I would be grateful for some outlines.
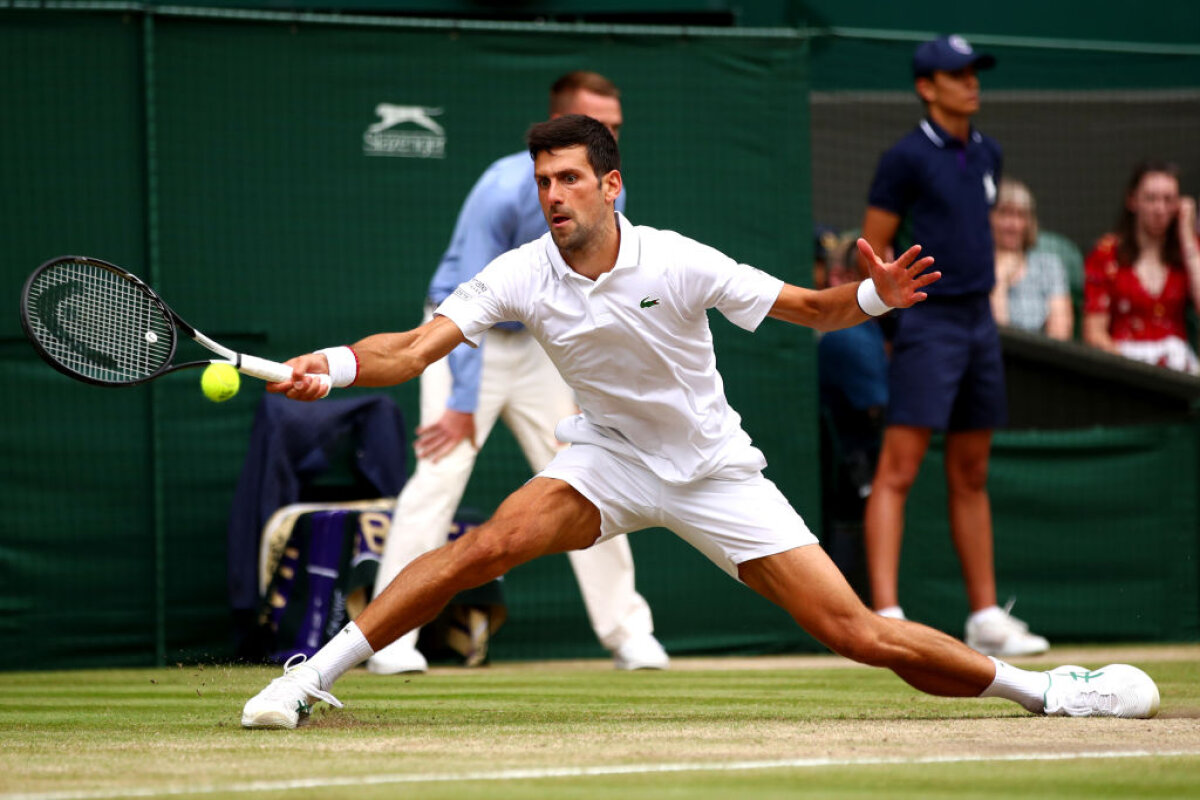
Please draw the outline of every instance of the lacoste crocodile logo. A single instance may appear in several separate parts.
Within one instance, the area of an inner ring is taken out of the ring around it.
[[[652,299],[647,296],[640,301],[640,308],[648,308],[653,307],[659,305],[659,299]]]

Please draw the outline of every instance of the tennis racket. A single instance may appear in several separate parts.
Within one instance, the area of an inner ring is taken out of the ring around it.
[[[98,259],[81,256],[59,256],[40,265],[24,282],[19,311],[23,328],[39,355],[57,371],[86,383],[108,387],[136,385],[178,370],[220,363],[233,365],[239,372],[273,383],[292,379],[293,369],[286,365],[234,351],[210,339],[181,318],[145,282],[123,268]],[[179,331],[221,358],[174,364]],[[328,393],[329,375],[316,375],[325,385]]]

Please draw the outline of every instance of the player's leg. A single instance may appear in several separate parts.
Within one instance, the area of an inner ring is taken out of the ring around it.
[[[445,543],[477,457],[496,420],[502,400],[495,385],[489,386],[485,344],[485,361],[475,418],[476,443],[462,441],[449,453],[436,461],[418,457],[415,469],[399,495],[375,581],[374,595],[378,596],[406,566],[419,556]],[[377,674],[392,674],[424,671],[428,667],[425,658],[416,648],[420,628],[416,628],[374,654],[368,663],[370,671]],[[429,366],[419,380],[421,403],[421,426],[433,423],[444,413],[451,391],[452,376],[446,358]]]
[[[564,481],[547,478],[535,478],[508,497],[492,518],[469,533],[417,558],[368,605],[355,621],[348,624],[305,664],[293,666],[245,705],[241,724],[246,727],[295,727],[318,699],[341,705],[328,691],[343,673],[371,655],[374,650],[433,619],[456,593],[499,577],[516,566],[543,555],[589,546],[601,533],[601,515],[595,505]]]
[[[372,647],[383,645],[411,629],[431,621],[457,592],[493,581],[514,567],[541,556],[590,546],[600,534],[600,514],[591,503],[565,482],[547,478],[534,478],[508,497],[489,520],[469,533],[414,560],[357,618],[356,623]]]
[[[803,628],[834,651],[861,663],[888,668],[915,688],[934,695],[965,697],[999,697],[1016,702],[1031,712],[1062,716],[1110,716],[1132,718],[1151,718],[1159,711],[1159,693],[1154,681],[1139,668],[1118,663],[1093,671],[1069,665],[1044,672],[1030,672],[977,652],[952,637],[918,623],[886,618],[871,612],[860,601],[831,560],[818,545],[807,545],[740,564],[740,580],[788,611]]]
[[[930,693],[968,696],[982,693],[995,675],[993,662],[953,638],[922,625],[882,617],[865,606],[779,489],[761,474],[741,480],[703,480],[681,487],[667,487],[662,494],[666,525],[734,577],[786,610],[803,628],[832,650],[862,663],[891,668],[912,685]]]
[[[739,566],[739,577],[747,585],[787,611],[802,628],[835,652],[862,663],[889,668],[914,687],[930,694],[952,696],[979,696],[995,678],[996,667],[991,660],[950,636],[918,623],[882,617],[864,606],[835,565],[818,545],[806,545],[773,555],[744,562]]]
[[[873,607],[879,612],[899,608],[898,576],[907,498],[928,448],[931,436],[931,429],[892,424],[885,429],[878,463],[864,514],[864,546]]]
[[[622,535],[601,542],[587,549],[571,551],[567,554],[576,577],[592,628],[600,643],[614,655],[614,664],[619,669],[663,669],[669,667],[669,658],[653,634],[653,622],[649,604],[636,590],[633,555],[627,537]],[[511,390],[502,417],[513,433],[535,473],[543,469],[563,445],[553,435],[557,422],[577,412],[572,393],[540,346],[528,333],[509,336],[511,362],[505,372],[512,377]]]

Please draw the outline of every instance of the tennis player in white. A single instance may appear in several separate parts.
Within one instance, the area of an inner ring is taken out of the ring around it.
[[[602,123],[572,114],[531,127],[528,142],[549,234],[497,259],[443,302],[433,320],[409,332],[371,335],[350,347],[332,348],[292,359],[294,380],[268,386],[297,400],[317,400],[326,390],[304,374],[329,372],[335,385],[384,386],[410,380],[463,341],[473,342],[497,321],[517,319],[531,330],[575,393],[582,413],[559,424],[558,436],[571,444],[548,467],[507,498],[489,521],[467,535],[414,560],[390,586],[309,661],[285,666],[285,673],[246,703],[242,726],[295,728],[318,699],[340,706],[329,690],[340,675],[416,626],[429,622],[457,591],[486,582],[535,557],[587,547],[615,535],[655,526],[667,527],[698,548],[721,568],[790,613],[801,626],[830,649],[859,662],[891,669],[915,688],[935,695],[1005,697],[1036,713],[1078,716],[1150,717],[1158,711],[1156,684],[1136,666],[1113,665],[1094,671],[1071,665],[1042,673],[1022,670],[968,648],[961,641],[917,623],[880,617],[865,607],[778,489],[760,473],[765,463],[726,401],[705,312],[714,307],[737,325],[754,330],[766,316],[823,330],[851,326],[893,307],[907,307],[925,298],[922,289],[940,277],[915,247],[885,265],[862,239],[858,243],[872,274],[866,281],[818,291],[792,286],[678,234],[632,225],[613,208],[621,186],[617,145]]]
[[[453,519],[485,442],[497,421],[509,428],[535,473],[545,467],[562,446],[553,433],[559,420],[576,412],[574,396],[529,330],[512,321],[493,328],[482,341],[462,345],[424,371],[419,380],[421,422],[415,444],[417,465],[399,495],[374,585],[378,595],[415,557],[446,543]],[[429,312],[500,254],[540,237],[546,231],[528,154],[520,151],[495,161],[476,182],[460,210],[451,241],[428,287]],[[635,564],[627,536],[566,554],[578,584],[588,618],[599,643],[612,653],[616,669],[666,669],[670,658],[655,636],[651,608],[635,587]],[[550,86],[548,118],[581,113],[603,122],[617,140],[624,121],[618,88],[604,76],[588,71],[570,71]],[[416,648],[420,629],[414,629],[370,657],[366,668],[377,674],[424,672],[427,658]],[[618,210],[624,209],[624,194],[615,203]]]

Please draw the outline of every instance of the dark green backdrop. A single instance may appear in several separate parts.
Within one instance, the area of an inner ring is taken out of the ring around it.
[[[22,122],[1,129],[5,282],[14,305],[23,276],[43,259],[65,252],[97,255],[144,275],[182,315],[220,341],[275,358],[418,323],[424,291],[468,188],[490,160],[521,148],[525,127],[544,117],[548,84],[569,68],[599,69],[624,88],[624,165],[632,220],[687,233],[793,282],[805,279],[808,264],[806,47],[793,36],[713,37],[440,30],[158,16],[5,11],[0,34],[0,94]],[[24,388],[2,399],[5,464],[0,642],[26,641],[12,667],[130,663],[223,655],[228,647],[225,589],[225,526],[261,385],[249,380],[238,398],[220,407],[203,400],[193,371],[125,390],[103,390],[71,382],[43,366],[23,342],[14,312],[2,320],[4,378]],[[798,504],[818,515],[814,436],[813,350],[808,332],[770,322],[754,337],[716,319],[719,356],[733,402],[778,469],[773,476]],[[787,648],[807,641],[785,619],[661,530],[635,540],[641,585],[653,603],[663,640],[674,649]],[[511,619],[492,651],[495,658],[597,654],[569,568],[555,559],[520,569],[508,578]],[[382,157],[364,152],[364,135],[380,103],[437,107],[445,147],[443,158]],[[529,472],[510,437],[498,433],[469,488],[465,503],[489,510]],[[415,386],[392,391],[412,425],[416,422]]]
[[[20,283],[39,261],[67,252],[106,257],[148,278],[186,319],[238,348],[278,359],[382,329],[411,328],[464,194],[490,160],[520,148],[523,129],[544,116],[547,83],[568,68],[599,69],[624,88],[624,167],[633,221],[682,231],[793,282],[809,281],[811,205],[808,90],[903,89],[907,37],[885,46],[865,37],[807,37],[796,31],[716,32],[559,26],[494,29],[262,15],[221,18],[174,11],[158,14],[2,9],[0,13],[0,153],[0,277],[13,311],[0,317],[0,376],[11,389],[0,400],[0,642],[16,655],[3,668],[139,664],[230,655],[229,616],[225,598],[225,527],[261,386],[250,380],[235,400],[217,407],[203,400],[192,372],[129,390],[104,390],[73,383],[40,363],[21,336],[15,310]],[[1020,596],[1019,613],[1052,639],[1185,639],[1197,633],[1197,441],[1192,424],[1066,433],[1000,433],[993,473],[1001,592]],[[750,336],[717,319],[718,356],[731,400],[772,465],[768,472],[816,529],[819,524],[814,349],[810,333],[770,321]],[[660,637],[673,653],[815,649],[788,619],[661,530],[633,536],[640,587],[652,604]],[[564,558],[520,567],[507,580],[510,619],[492,647],[496,659],[600,655]],[[957,633],[966,609],[945,527],[944,497],[936,451],[910,503],[903,586],[910,613]],[[443,158],[382,157],[364,153],[364,135],[380,103],[434,107],[445,132]],[[499,430],[467,490],[466,504],[488,511],[528,473],[509,434]],[[1197,86],[1170,60],[1153,67],[1131,56],[1143,86]],[[415,425],[415,386],[390,391]],[[1128,76],[1111,60],[1088,56],[1083,65]]]

